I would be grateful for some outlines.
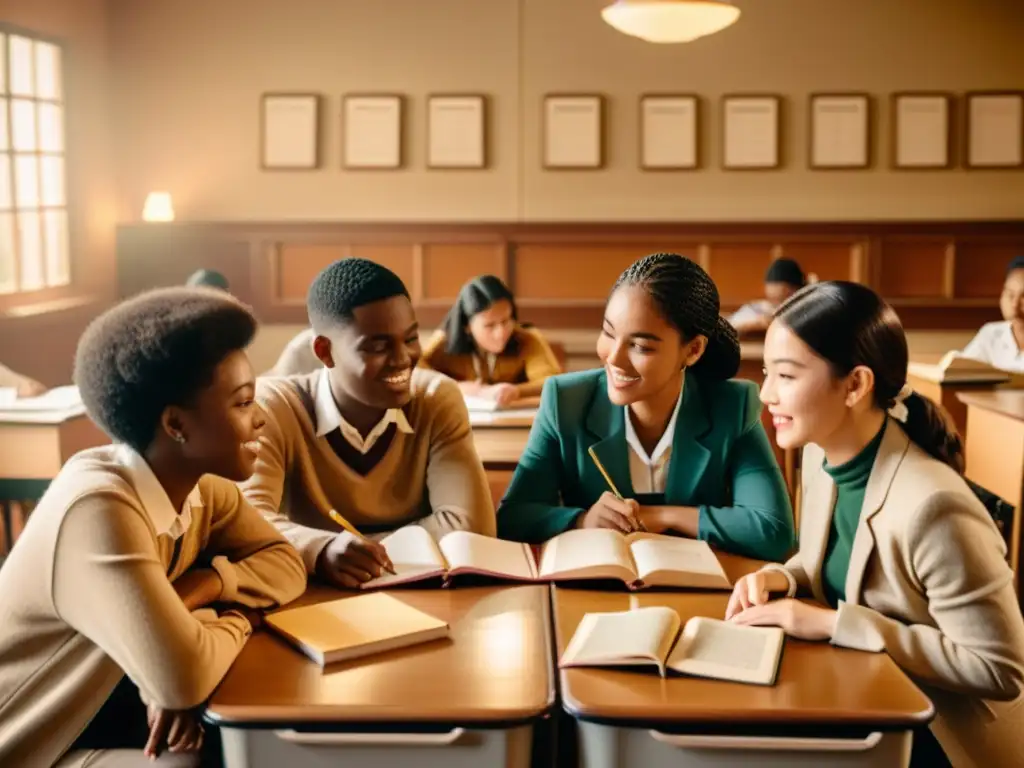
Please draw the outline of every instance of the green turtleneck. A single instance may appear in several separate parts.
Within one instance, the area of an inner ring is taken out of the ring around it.
[[[885,431],[885,423],[878,433],[858,455],[842,465],[831,467],[825,463],[823,468],[832,478],[836,486],[836,500],[822,574],[823,588],[830,605],[836,606],[840,600],[846,601],[845,586],[852,547],[862,511],[865,492],[876,456]]]

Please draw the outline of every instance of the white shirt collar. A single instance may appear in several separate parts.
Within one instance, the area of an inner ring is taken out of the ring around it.
[[[625,434],[627,443],[641,460],[650,467],[657,464],[665,454],[671,450],[678,416],[683,396],[682,390],[679,395],[670,419],[659,441],[655,447],[653,453],[649,456],[640,441],[633,426],[628,406],[625,406]]]
[[[316,435],[321,438],[338,429],[349,444],[364,454],[369,451],[391,423],[395,423],[399,431],[410,435],[414,431],[402,409],[388,409],[381,420],[364,439],[357,429],[348,423],[341,414],[331,392],[327,368],[321,370],[317,384],[314,405],[316,424]]]
[[[145,459],[128,445],[118,445],[116,456],[118,461],[128,472],[128,477],[138,496],[158,535],[169,535],[173,541],[183,536],[191,524],[191,510],[193,506],[201,507],[203,503],[198,484],[189,494],[180,513],[175,511],[167,494]]]

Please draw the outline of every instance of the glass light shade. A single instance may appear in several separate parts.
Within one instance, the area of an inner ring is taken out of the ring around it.
[[[151,192],[147,197],[143,211],[143,220],[149,222],[169,222],[174,220],[174,213],[171,195],[166,192]]]
[[[740,10],[725,0],[618,0],[602,10],[602,16],[605,22],[622,33],[654,43],[684,43],[718,32],[734,23],[740,17]]]

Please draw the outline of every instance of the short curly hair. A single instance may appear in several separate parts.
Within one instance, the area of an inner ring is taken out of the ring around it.
[[[200,390],[212,383],[215,367],[234,351],[245,349],[256,334],[257,322],[251,310],[229,294],[210,288],[174,287],[146,292],[120,303],[92,321],[79,340],[75,361],[74,378],[89,416],[113,439],[142,452],[152,443],[164,409],[170,405],[189,405]]]
[[[397,296],[409,297],[409,292],[400,277],[386,267],[369,260],[353,257],[339,260],[324,268],[313,281],[307,294],[307,310],[310,322],[314,329],[321,330],[330,325],[351,322],[355,308],[377,301]]]

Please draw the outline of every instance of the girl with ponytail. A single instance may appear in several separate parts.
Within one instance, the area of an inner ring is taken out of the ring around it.
[[[601,368],[549,378],[544,385],[541,404],[526,448],[497,515],[499,537],[537,543],[574,527],[669,533],[703,539],[720,548],[767,560],[782,560],[794,544],[792,513],[783,479],[760,419],[761,408],[754,383],[730,380],[737,372],[741,356],[735,330],[720,316],[720,299],[713,281],[696,263],[676,254],[655,254],[637,261],[619,277],[608,300],[597,348]]]
[[[897,313],[868,288],[851,282],[825,282],[803,288],[779,308],[765,338],[765,380],[760,397],[772,414],[780,447],[803,447],[800,549],[785,565],[771,565],[738,581],[727,609],[727,618],[739,624],[781,626],[792,636],[865,651],[886,652],[933,698],[938,717],[915,734],[911,766],[1024,765],[1024,700],[1024,627],[1003,540],[990,516],[964,480],[961,441],[945,412],[907,387],[908,349]],[[814,602],[793,600],[798,591]]]

